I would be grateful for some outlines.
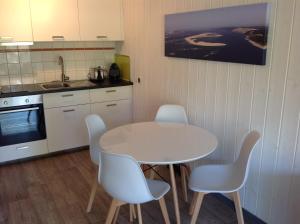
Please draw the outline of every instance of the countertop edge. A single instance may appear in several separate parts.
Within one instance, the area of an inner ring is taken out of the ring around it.
[[[125,80],[122,80],[118,82],[111,82],[95,83],[91,82],[91,85],[87,86],[72,87],[57,89],[47,89],[49,90],[43,89],[41,87],[41,90],[25,91],[19,92],[3,93],[0,95],[0,99],[3,98],[15,97],[22,96],[35,95],[52,93],[65,92],[76,91],[80,90],[95,89],[107,88],[116,87],[129,86],[133,85],[133,82]],[[39,85],[41,84],[37,84],[35,85]]]

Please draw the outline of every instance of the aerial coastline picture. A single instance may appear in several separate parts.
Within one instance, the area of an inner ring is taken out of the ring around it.
[[[261,65],[266,65],[266,57],[269,21],[269,3],[256,4],[221,8],[207,10],[173,14],[169,14],[165,16],[165,56],[171,57],[197,59],[238,63]]]

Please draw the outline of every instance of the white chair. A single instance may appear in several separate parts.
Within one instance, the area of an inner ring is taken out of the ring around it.
[[[244,139],[240,152],[238,159],[232,164],[218,165],[205,165],[195,168],[192,172],[189,183],[189,187],[191,190],[196,192],[193,199],[190,209],[190,214],[192,215],[191,224],[197,223],[196,222],[199,212],[204,195],[210,193],[228,193],[232,194],[234,200],[238,221],[239,224],[244,224],[242,209],[240,202],[239,190],[243,187],[247,179],[248,174],[250,165],[251,156],[254,148],[260,137],[260,134],[256,131],[251,131]]]
[[[95,114],[91,114],[93,115],[88,115],[85,119],[86,125],[88,130],[89,140],[89,150],[91,159],[93,163],[97,166],[99,166],[100,154],[100,150],[102,150],[99,145],[99,140],[101,136],[106,130],[106,126],[104,122],[101,118],[101,117]],[[92,207],[92,206],[95,196],[97,188],[98,183],[97,179],[97,175],[96,174],[95,180],[93,184],[88,204],[86,212],[90,212]]]
[[[159,107],[155,119],[156,122],[168,122],[179,123],[188,124],[188,120],[184,107],[179,105],[173,105],[167,104]],[[188,201],[187,190],[187,185],[186,181],[188,174],[190,170],[188,165],[183,165],[183,163],[180,167],[181,181],[184,199],[186,203]],[[155,174],[153,170],[150,175],[150,177],[152,180]],[[154,167],[155,171],[158,171],[158,167]]]
[[[174,122],[179,123],[188,124],[188,121],[187,116],[185,111],[184,106],[167,104],[165,105],[160,106],[157,112],[155,119],[155,121],[160,122]]]
[[[162,181],[152,180],[146,179],[138,163],[132,157],[125,155],[119,155],[106,152],[101,152],[101,170],[99,179],[106,192],[113,197],[106,221],[106,224],[109,224],[116,221],[120,206],[127,203],[132,204],[137,204],[138,212],[138,219],[140,224],[142,223],[142,220],[140,204],[154,200],[158,200],[161,208],[165,223],[170,223],[168,214],[164,199],[164,195],[169,191],[170,187],[168,184]]]

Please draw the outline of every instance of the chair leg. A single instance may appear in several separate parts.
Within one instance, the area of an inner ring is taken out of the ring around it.
[[[130,208],[129,206],[130,210],[130,214],[129,212],[130,218],[130,223],[134,222],[133,221],[132,207],[130,203]]]
[[[168,213],[166,205],[164,198],[163,196],[160,200],[159,198],[159,202],[161,209],[164,220],[166,224],[170,224],[169,216]]]
[[[111,224],[114,218],[115,213],[118,206],[118,200],[114,199],[113,199],[109,210],[105,224]]]
[[[197,220],[200,209],[203,199],[203,198],[205,194],[199,192],[198,194],[197,192],[197,196],[195,204],[194,212],[192,216],[191,223],[191,224],[195,224]]]
[[[86,211],[88,213],[90,212],[92,207],[95,196],[97,190],[98,182],[98,177],[97,174],[93,184],[91,191],[89,200],[88,205]]]
[[[190,166],[187,164],[185,168],[186,168],[187,176],[188,177],[187,180],[189,180],[189,176],[190,176],[192,171],[191,170]]]
[[[156,174],[156,172],[160,171],[159,170],[159,166],[155,166],[154,168],[153,166],[150,172],[149,179],[154,179]]]
[[[135,209],[133,204],[130,204],[130,222],[133,222],[133,219],[136,219],[136,214]]]
[[[181,177],[181,181],[183,193],[183,197],[185,202],[188,202],[187,188],[187,184],[186,179],[187,174],[184,166],[181,165],[180,167]]]
[[[232,193],[234,201],[236,213],[237,214],[238,224],[244,224],[243,213],[240,200],[240,196],[238,191]]]
[[[142,224],[142,217],[140,204],[137,204],[138,216],[138,218],[139,224]]]
[[[186,176],[186,180],[188,184],[189,180],[192,170],[191,172],[191,169],[189,165],[188,165],[185,166]]]
[[[198,192],[194,192],[193,196],[189,210],[189,215],[193,215],[195,207],[196,200],[197,198]]]
[[[119,205],[116,209],[115,214],[113,219],[112,224],[116,224],[118,217],[120,209],[120,207]]]
[[[135,211],[135,207],[136,206],[132,205],[133,211],[133,218],[136,219],[137,218],[136,209]]]

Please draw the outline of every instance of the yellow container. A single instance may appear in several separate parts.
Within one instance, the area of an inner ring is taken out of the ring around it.
[[[118,66],[120,69],[121,74],[121,78],[124,80],[126,80],[130,81],[130,57],[126,55],[124,55],[116,54],[115,57],[115,62]]]

